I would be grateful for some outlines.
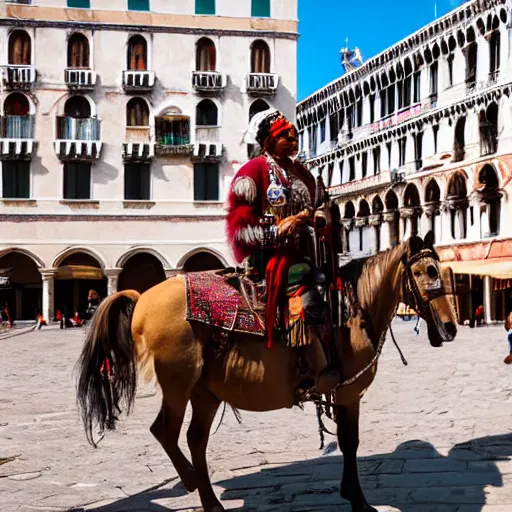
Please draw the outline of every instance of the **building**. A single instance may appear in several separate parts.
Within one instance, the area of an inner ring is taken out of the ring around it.
[[[97,288],[103,296],[125,287],[144,290],[178,271],[219,268],[232,263],[225,241],[223,205],[226,191],[235,172],[247,160],[250,149],[240,143],[251,115],[272,105],[294,117],[296,92],[297,0],[49,0],[7,0],[0,5],[0,155],[1,161],[0,214],[2,237],[0,248],[0,283],[10,285],[0,289],[0,303],[8,303],[12,317],[32,320],[40,310],[50,320],[58,308],[71,314],[84,308],[88,288]]]
[[[301,101],[296,108],[302,155],[313,172],[321,173],[333,197],[339,204],[343,220],[345,257],[364,257],[386,249],[415,234],[425,235],[430,229],[434,231],[438,250],[444,266],[450,266],[456,274],[460,322],[470,319],[478,305],[484,305],[485,321],[502,320],[512,308],[511,290],[512,266],[512,183],[512,105],[511,0],[472,0],[447,14]]]

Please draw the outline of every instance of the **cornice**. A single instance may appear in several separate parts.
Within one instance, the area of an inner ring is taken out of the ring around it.
[[[16,223],[25,222],[185,222],[205,222],[222,221],[226,219],[224,214],[204,216],[190,215],[191,216],[183,215],[112,215],[82,215],[78,214],[74,215],[44,214],[33,213],[35,214],[0,214],[0,222],[11,222]]]

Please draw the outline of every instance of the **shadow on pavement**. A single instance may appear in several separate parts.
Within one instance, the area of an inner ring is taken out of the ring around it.
[[[462,504],[464,512],[480,512],[486,502],[486,486],[503,487],[503,479],[497,463],[512,458],[512,434],[479,438],[453,446],[448,455],[444,457],[428,442],[414,440],[400,444],[394,452],[358,458],[362,485],[369,501],[374,506],[393,506],[404,512],[443,511],[456,511]],[[343,458],[339,456],[330,455],[306,461],[264,468],[260,471],[214,483],[226,489],[220,498],[226,507],[231,500],[244,500],[244,507],[235,510],[240,512],[277,511],[327,512],[349,510],[338,494]],[[173,487],[144,492],[91,510],[95,512],[164,512],[186,510],[191,508],[172,508],[172,502],[165,506],[154,503],[155,500],[175,498],[187,493],[179,483]],[[334,442],[324,450],[328,453],[333,452]]]

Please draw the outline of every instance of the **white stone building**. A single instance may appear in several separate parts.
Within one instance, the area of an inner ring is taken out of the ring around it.
[[[0,289],[0,302],[8,304],[12,318],[33,319],[40,310],[46,319],[53,318],[55,309],[66,309],[69,315],[84,308],[88,288],[97,288],[103,296],[120,288],[144,289],[179,270],[217,268],[231,263],[224,232],[224,200],[231,178],[247,159],[248,148],[240,143],[251,114],[272,105],[294,117],[296,89],[297,0],[64,0],[7,0],[0,4],[0,152],[2,175],[0,182],[0,218],[1,222],[0,275],[10,286]]]
[[[326,86],[298,104],[297,115],[303,156],[313,172],[321,172],[332,196],[339,202],[344,228],[344,249],[347,257],[363,257],[388,248],[416,233],[424,235],[432,228],[442,261],[456,272],[460,321],[470,319],[478,305],[483,305],[486,322],[502,319],[512,308],[511,286],[512,270],[512,102],[511,0],[474,0],[466,3],[366,62],[360,67]]]

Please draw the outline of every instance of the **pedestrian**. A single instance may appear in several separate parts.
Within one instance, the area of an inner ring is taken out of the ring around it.
[[[483,321],[483,306],[481,305],[479,305],[476,310],[475,313],[476,324],[477,326],[481,326]]]
[[[510,312],[505,321],[505,330],[507,331],[507,335],[509,347],[509,353],[504,360],[505,365],[506,364],[511,364],[512,362],[512,312]]]

